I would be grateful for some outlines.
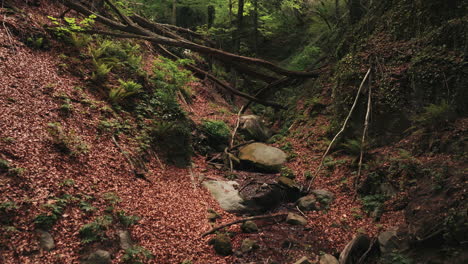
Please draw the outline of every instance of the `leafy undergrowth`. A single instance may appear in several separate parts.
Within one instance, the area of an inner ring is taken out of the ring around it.
[[[277,261],[281,263],[290,263],[305,255],[315,260],[322,252],[338,254],[352,237],[359,232],[374,236],[381,231],[404,224],[405,216],[399,204],[404,203],[410,189],[399,188],[397,198],[389,199],[374,193],[354,199],[355,155],[356,144],[349,142],[347,151],[337,152],[325,160],[324,166],[311,188],[323,188],[334,192],[335,200],[327,210],[319,212],[307,212],[308,223],[306,227],[294,227],[281,223],[259,222],[261,233],[243,234],[235,224],[226,230],[233,234],[234,248],[238,248],[244,238],[259,240],[260,249],[239,259],[235,256],[219,257],[208,243],[210,237],[201,238],[201,234],[212,228],[207,219],[207,212],[212,209],[221,215],[216,224],[226,223],[241,217],[224,212],[200,184],[203,179],[224,179],[227,172],[211,167],[203,156],[194,156],[190,169],[161,164],[155,154],[145,157],[146,180],[135,177],[133,169],[120,149],[129,150],[146,147],[138,144],[130,133],[118,133],[119,148],[111,137],[116,130],[131,130],[139,121],[124,113],[114,111],[106,96],[86,87],[89,83],[84,76],[63,70],[63,63],[57,50],[33,49],[18,41],[15,36],[8,35],[4,28],[0,28],[0,162],[0,219],[3,229],[0,235],[0,260],[4,263],[77,263],[82,252],[98,245],[112,247],[113,263],[120,263],[134,255],[150,253],[154,256],[148,263],[180,263],[186,259],[196,263],[234,263],[238,261]],[[308,118],[298,119],[275,138],[273,144],[288,152],[287,173],[295,175],[297,181],[307,186],[329,141],[330,116],[316,114],[321,109],[312,109],[315,115],[313,124]],[[216,130],[222,131],[221,120],[231,128],[235,126],[237,115],[214,88],[206,84],[192,80],[189,85],[191,91],[180,91],[186,100],[178,99],[183,111],[196,125],[216,124]],[[394,172],[394,185],[411,183],[415,180],[407,172],[417,163],[427,164],[447,159],[447,155],[424,153],[413,158],[397,150],[413,140],[407,138],[395,146],[374,150],[371,155],[385,157],[382,162],[374,167],[377,177],[379,168]],[[57,247],[51,252],[40,252],[34,230],[38,227],[50,230]],[[126,252],[117,248],[115,232],[117,228],[128,228],[138,246]],[[39,23],[48,23],[46,15],[59,16],[62,11],[51,4],[43,3],[40,8],[26,9]],[[115,88],[113,104],[121,103],[126,95],[131,96],[144,88],[139,87],[129,94],[125,88]],[[142,62],[144,70],[149,73],[153,66],[153,54],[143,54]],[[7,16],[6,23],[20,30],[23,25],[19,17]],[[433,187],[437,189],[443,182],[434,174]],[[456,133],[466,133],[466,124],[462,123]],[[125,86],[138,87],[126,80],[119,83]],[[370,176],[371,168],[366,167],[365,178]],[[292,204],[279,209],[295,210]],[[242,172],[234,171],[238,178],[245,177]],[[118,85],[119,79],[111,76],[112,81]],[[78,60],[74,65],[84,68]],[[325,82],[324,90],[332,85]],[[403,166],[396,169],[388,164]],[[321,102],[328,106],[328,98]],[[428,144],[434,145],[429,137]]]

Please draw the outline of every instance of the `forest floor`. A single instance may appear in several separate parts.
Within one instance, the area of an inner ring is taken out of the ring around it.
[[[138,224],[130,227],[133,240],[151,252],[155,257],[152,263],[180,263],[184,260],[191,260],[195,263],[242,263],[252,261],[267,263],[274,260],[280,263],[292,263],[304,255],[316,260],[321,252],[337,255],[358,231],[375,237],[379,232],[405,223],[404,211],[385,211],[377,223],[363,212],[361,201],[355,198],[350,166],[345,166],[354,159],[345,155],[335,155],[333,159],[343,161],[319,174],[313,185],[313,189],[327,189],[334,193],[335,199],[328,211],[305,212],[309,223],[304,227],[295,227],[284,223],[258,222],[261,232],[244,235],[236,224],[228,229],[235,234],[233,238],[234,248],[238,248],[243,239],[251,238],[259,242],[261,248],[240,258],[233,256],[219,257],[208,243],[210,236],[202,238],[202,234],[214,226],[207,219],[208,210],[213,209],[222,216],[215,224],[226,223],[243,217],[224,212],[201,184],[202,179],[224,179],[226,171],[211,167],[203,156],[194,156],[192,168],[183,169],[161,164],[154,158],[148,162],[147,181],[135,177],[131,167],[110,136],[99,131],[99,122],[110,115],[106,109],[109,105],[99,96],[88,90],[76,87],[86,87],[86,82],[66,71],[60,71],[60,50],[43,51],[31,49],[21,42],[4,27],[0,27],[0,158],[6,160],[14,167],[25,169],[13,176],[0,172],[0,202],[13,201],[18,207],[11,216],[15,230],[0,233],[0,263],[78,263],[82,252],[87,250],[80,241],[79,231],[82,226],[105,214],[110,202],[109,194],[115,194],[122,200],[114,203],[115,209],[141,218]],[[326,146],[323,139],[328,121],[326,116],[318,116],[313,124],[295,124],[280,145],[288,143],[297,156],[285,165],[295,172],[297,182],[308,185],[304,175],[307,171],[315,172]],[[190,84],[195,92],[193,104],[183,106],[195,122],[210,118],[225,121],[231,128],[235,126],[237,115],[215,90],[202,82],[194,82]],[[87,213],[80,209],[80,201],[69,202],[60,218],[50,231],[57,247],[49,252],[39,250],[33,218],[46,210],[44,205],[54,205],[63,194],[78,197],[90,197],[89,202],[97,210]],[[69,131],[90,148],[86,154],[73,157],[60,153],[53,145],[47,124],[59,122],[65,131]],[[48,15],[57,15],[58,11],[44,4],[41,8],[26,8],[23,14],[39,24]],[[64,116],[60,109],[62,95],[71,99],[73,112]],[[130,136],[119,136],[121,148],[130,149],[132,145]],[[21,17],[6,17],[2,20],[14,25],[21,23]],[[124,251],[114,250],[114,263],[121,263]],[[293,204],[277,209],[295,211]],[[105,246],[116,244],[115,239],[110,239]],[[109,237],[115,237],[114,231],[108,229]],[[285,246],[285,241],[292,242]]]

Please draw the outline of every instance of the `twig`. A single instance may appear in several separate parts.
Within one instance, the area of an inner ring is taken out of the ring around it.
[[[189,176],[190,176],[193,187],[193,189],[196,189],[196,185],[195,180],[192,169],[193,168],[189,167]]]
[[[309,218],[304,214],[305,213],[301,210],[300,209],[297,205],[296,208],[305,218]]]
[[[359,182],[360,176],[361,176],[362,168],[363,157],[365,149],[365,142],[368,131],[369,121],[371,110],[371,100],[372,92],[371,88],[372,88],[370,83],[371,81],[371,77],[369,77],[368,87],[369,87],[368,93],[368,97],[367,108],[365,119],[363,133],[361,141],[360,159],[359,160],[358,171],[354,185],[355,189],[355,193],[353,199],[354,200],[357,194],[357,192],[356,188]]]
[[[240,117],[243,112],[244,106],[242,106],[237,115],[237,120],[235,128],[232,133],[230,142],[229,149],[231,149],[233,148],[234,140],[235,136],[240,125]]]
[[[327,149],[323,155],[318,168],[316,170],[314,174],[314,176],[310,181],[308,186],[307,191],[309,191],[313,181],[316,177],[320,171],[323,165],[323,162],[325,158],[330,150],[333,144],[341,133],[343,132],[355,108],[357,104],[362,88],[370,73],[371,69],[370,67],[367,72],[360,85],[353,104],[350,110],[346,119],[345,120],[341,129],[335,136],[329,145]]]
[[[278,217],[283,217],[288,215],[284,213],[280,213],[280,214],[269,215],[265,215],[249,217],[238,220],[233,221],[216,227],[202,234],[202,237],[204,237],[210,234],[212,234],[221,229],[235,224],[242,223],[248,221],[266,219]]]
[[[250,140],[245,142],[244,142],[236,145],[229,149],[231,151],[238,148],[243,146],[246,145],[250,144],[255,142],[255,140]]]

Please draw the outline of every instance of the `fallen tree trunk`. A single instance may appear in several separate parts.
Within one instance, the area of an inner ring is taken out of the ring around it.
[[[281,75],[299,77],[318,77],[317,72],[312,72],[294,71],[282,68],[270,62],[261,59],[243,56],[231,53],[210,47],[194,43],[185,39],[175,39],[162,36],[155,33],[148,29],[142,27],[120,12],[110,1],[106,1],[112,8],[116,12],[119,17],[125,24],[96,13],[90,10],[78,2],[71,0],[64,0],[64,5],[86,16],[94,15],[96,20],[97,21],[107,26],[111,29],[120,31],[122,33],[118,33],[103,31],[94,31],[97,33],[124,38],[137,38],[147,40],[157,44],[165,45],[184,48],[194,51],[213,56],[227,63],[236,62],[259,66]]]

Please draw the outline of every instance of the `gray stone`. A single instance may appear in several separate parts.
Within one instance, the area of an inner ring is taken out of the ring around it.
[[[217,254],[225,256],[232,254],[232,244],[230,239],[227,235],[223,234],[218,234],[214,239],[212,243]]]
[[[345,247],[343,251],[341,253],[339,259],[339,263],[342,264],[353,264],[357,262],[362,255],[366,252],[369,247],[371,242],[368,236],[361,234],[359,234],[353,238]]]
[[[240,148],[239,158],[242,163],[256,168],[263,171],[278,172],[283,164],[286,160],[287,156],[283,151],[277,148],[269,146],[265,144],[261,143],[253,143]]]
[[[320,259],[319,264],[339,264],[338,260],[333,256],[329,254],[325,254],[320,257]]]
[[[256,241],[254,240],[248,239],[244,239],[241,244],[241,248],[240,249],[242,253],[247,253],[259,248],[259,247]]]
[[[133,242],[129,231],[120,230],[117,232],[119,237],[120,247],[125,250],[130,248],[133,246]]]
[[[258,231],[258,228],[254,221],[245,221],[241,226],[241,230],[245,233],[253,233]]]
[[[287,216],[286,222],[289,224],[294,225],[300,225],[305,226],[307,224],[307,220],[303,217],[297,214],[293,213],[289,213]]]
[[[401,241],[398,237],[397,232],[396,230],[389,230],[384,232],[383,232],[378,235],[379,248],[383,256],[384,255],[390,253],[395,250],[405,249],[405,241]]]
[[[309,211],[318,210],[317,205],[316,206],[317,201],[314,195],[309,195],[301,198],[297,201],[297,205],[299,208],[300,209],[304,211]]]
[[[328,208],[333,200],[334,200],[334,194],[327,190],[323,189],[315,189],[317,190],[312,190],[311,193],[316,197],[317,201],[319,201],[321,205]]]
[[[99,249],[94,252],[88,255],[84,261],[85,264],[107,264],[111,263],[111,256],[109,252],[104,250]]]
[[[46,251],[50,251],[55,248],[55,245],[54,240],[50,233],[40,229],[36,231],[39,237],[39,244],[41,249]]]
[[[270,138],[271,136],[271,131],[265,127],[260,117],[255,115],[245,115],[240,117],[240,131],[245,135],[247,139],[252,139],[258,141],[264,142]]]
[[[312,264],[312,263],[308,258],[304,256],[305,257],[303,257],[299,260],[294,263],[295,264]]]
[[[245,211],[247,209],[243,204],[244,201],[235,187],[238,186],[238,183],[234,181],[205,181],[202,185],[209,190],[212,196],[216,199],[220,206],[222,208],[228,212],[234,213],[241,212]]]

